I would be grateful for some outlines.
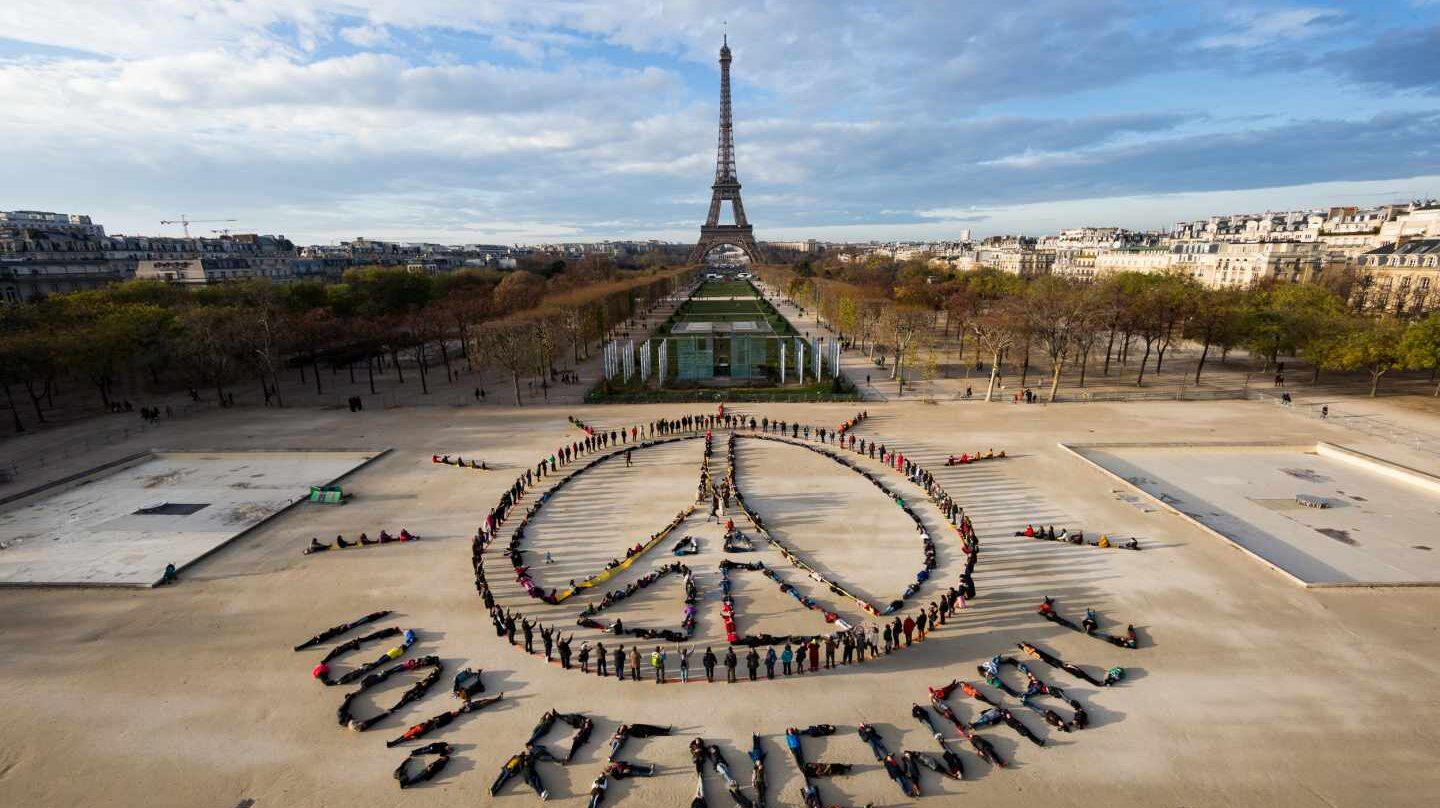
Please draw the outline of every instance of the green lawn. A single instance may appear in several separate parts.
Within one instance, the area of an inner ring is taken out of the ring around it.
[[[704,281],[693,297],[758,297],[758,292],[748,281],[739,280],[735,281]]]

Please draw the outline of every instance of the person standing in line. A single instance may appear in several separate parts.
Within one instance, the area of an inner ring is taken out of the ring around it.
[[[607,664],[608,660],[608,654],[602,642],[597,642],[596,651],[596,657],[597,663],[596,667],[597,677],[604,678],[608,676]]]
[[[631,675],[632,681],[640,681],[641,656],[637,644],[631,648]]]
[[[623,681],[624,677],[624,672],[626,657],[623,645],[619,645],[614,652],[614,663],[616,676],[618,681]]]
[[[905,646],[909,648],[912,644],[915,627],[915,621],[907,614],[902,625],[905,641]]]
[[[714,671],[717,661],[717,659],[711,648],[707,647],[702,658],[702,662],[705,672],[707,682],[713,683],[714,679]]]
[[[737,683],[736,670],[738,663],[738,659],[734,651],[733,646],[727,649],[724,659],[724,663],[726,668],[727,683]]]
[[[813,673],[819,671],[819,656],[820,650],[819,643],[817,639],[812,638],[809,642],[808,650],[809,656],[810,671]]]
[[[785,676],[792,676],[792,664],[794,657],[794,653],[790,644],[786,642],[779,657],[782,665],[782,669]]]
[[[768,647],[764,660],[767,679],[772,680],[775,678],[775,665],[777,660],[777,656],[773,645]]]
[[[693,650],[693,646],[686,646],[679,649],[679,662],[680,678],[682,683],[689,683],[689,667],[690,657]]]
[[[752,647],[746,657],[746,665],[750,681],[756,681],[760,659],[757,651]]]
[[[654,670],[656,685],[665,683],[666,653],[657,645],[651,656],[651,663]]]

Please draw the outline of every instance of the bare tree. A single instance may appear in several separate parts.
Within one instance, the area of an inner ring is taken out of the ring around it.
[[[221,404],[226,402],[225,386],[232,381],[246,355],[243,342],[244,323],[250,313],[234,306],[196,306],[182,313],[179,320],[181,331],[180,355],[185,364],[202,384],[213,385]]]
[[[880,322],[885,312],[885,307],[879,300],[865,300],[858,304],[856,313],[857,327],[860,336],[863,349],[867,356],[873,355],[875,344],[875,336]]]
[[[1014,319],[1014,313],[1009,306],[1003,304],[992,307],[985,313],[971,320],[970,327],[976,338],[978,347],[991,356],[991,371],[985,397],[986,402],[991,401],[998,376],[1002,356],[1016,343],[1017,331]]]
[[[1023,314],[1027,336],[1039,343],[1051,362],[1051,381],[1048,401],[1053,402],[1057,393],[1065,360],[1074,348],[1078,331],[1077,327],[1085,306],[1078,289],[1061,278],[1043,276],[1030,286],[1024,299]]]
[[[531,322],[512,319],[488,323],[476,331],[476,342],[479,355],[508,371],[512,380],[515,406],[522,406],[519,383],[521,376],[535,366],[536,349],[535,330]]]
[[[921,335],[928,331],[933,321],[933,316],[929,310],[916,306],[897,306],[889,307],[883,321],[884,327],[892,339],[895,355],[890,377],[898,381],[903,396],[904,378],[903,374],[905,365]]]

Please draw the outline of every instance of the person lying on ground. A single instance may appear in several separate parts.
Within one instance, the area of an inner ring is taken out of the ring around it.
[[[758,734],[752,734],[752,747],[748,754],[752,762],[752,784],[755,790],[757,808],[767,808],[765,754]]]
[[[590,798],[587,804],[587,808],[600,808],[603,802],[609,784],[606,775],[603,773],[593,781],[589,794]]]
[[[412,751],[408,757],[396,769],[393,774],[401,789],[429,780],[436,776],[449,762],[453,749],[448,743],[438,742]],[[415,773],[410,775],[409,768],[410,762],[420,755],[434,754],[439,756]]]
[[[1004,708],[1000,708],[1001,720],[1009,727],[1022,737],[1034,744],[1041,747],[1045,747],[1045,741],[1034,733],[1026,726],[1009,710]]]
[[[577,751],[589,738],[593,730],[593,721],[585,715],[579,713],[559,714],[557,719],[573,727],[575,731],[572,735],[565,759],[566,763],[572,761]]]
[[[797,768],[803,769],[805,763],[798,730],[794,728],[788,728],[785,734],[786,745],[791,753]]]
[[[914,784],[894,756],[887,754],[882,761],[887,774],[897,785],[905,795],[913,798],[920,796],[918,787]]]
[[[907,752],[902,751],[898,761],[909,780],[914,787],[916,796],[919,796],[921,785],[921,780],[920,767],[915,753]]]
[[[359,680],[384,664],[399,659],[415,643],[416,637],[414,630],[405,630],[402,639],[402,643],[389,649],[377,659],[343,675],[337,680],[339,684],[347,684]]]
[[[963,779],[958,772],[951,771],[948,765],[943,764],[928,754],[906,750],[901,757],[912,761],[942,776],[957,780]]]
[[[526,742],[527,746],[536,743],[548,733],[552,727],[559,714],[552,709],[545,712],[534,727],[531,734]]]
[[[623,760],[612,762],[605,767],[604,774],[619,780],[629,777],[650,777],[655,775],[656,767],[652,764],[634,764]]]
[[[938,688],[930,687],[928,689],[932,700],[942,700],[947,699],[956,688],[961,687],[961,682],[957,679],[952,679],[951,682]]]
[[[882,761],[890,754],[885,746],[883,740],[876,729],[868,723],[861,723],[857,729],[858,736],[869,745],[877,762]]]
[[[934,723],[932,718],[929,713],[925,708],[917,703],[912,703],[911,715],[924,724],[930,732],[933,738],[938,742],[942,744],[945,742],[943,736]]]
[[[544,787],[539,774],[535,759],[527,754],[524,758],[524,764],[521,771],[524,782],[532,788],[542,802],[548,800],[548,792]]]
[[[945,769],[945,775],[953,779],[960,780],[964,780],[964,772],[962,759],[958,755],[947,748],[942,747],[941,752],[941,762]]]
[[[465,701],[458,709],[441,713],[412,726],[399,736],[386,742],[387,749],[408,741],[418,739],[432,731],[446,726],[461,715],[476,711],[497,702],[503,697],[503,693],[495,696],[475,701]]]
[[[295,646],[293,650],[297,652],[320,644],[360,626],[375,622],[391,614],[391,610],[380,610],[366,615],[353,621],[335,626],[328,629]]]
[[[852,768],[852,764],[836,763],[806,763],[803,770],[805,777],[829,777],[849,774]]]
[[[312,670],[312,676],[327,685],[337,684],[330,676],[331,670],[328,664],[337,657],[357,649],[362,645],[375,640],[397,635],[403,633],[399,627],[388,627],[363,636],[351,639],[332,648]]]
[[[510,757],[502,766],[499,773],[489,788],[489,792],[492,797],[497,796],[502,787],[513,777],[519,774],[525,766],[526,753],[522,752]]]
[[[1004,768],[1008,765],[987,739],[978,734],[971,734],[968,739],[976,753],[985,761],[1000,768]]]
[[[646,724],[621,724],[617,729],[611,739],[609,760],[613,761],[630,737],[645,738],[655,736],[662,736],[670,734],[672,728]]]

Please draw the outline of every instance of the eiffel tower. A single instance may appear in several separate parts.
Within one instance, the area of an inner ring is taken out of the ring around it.
[[[743,250],[753,265],[763,263],[763,254],[753,235],[753,229],[746,219],[740,193],[741,186],[736,174],[730,88],[730,66],[732,59],[727,36],[720,51],[721,83],[720,114],[716,172],[712,190],[712,198],[707,219],[701,230],[699,239],[690,257],[690,263],[702,263],[709,252],[717,246],[732,246]],[[730,201],[734,216],[734,225],[719,224],[722,201]]]

